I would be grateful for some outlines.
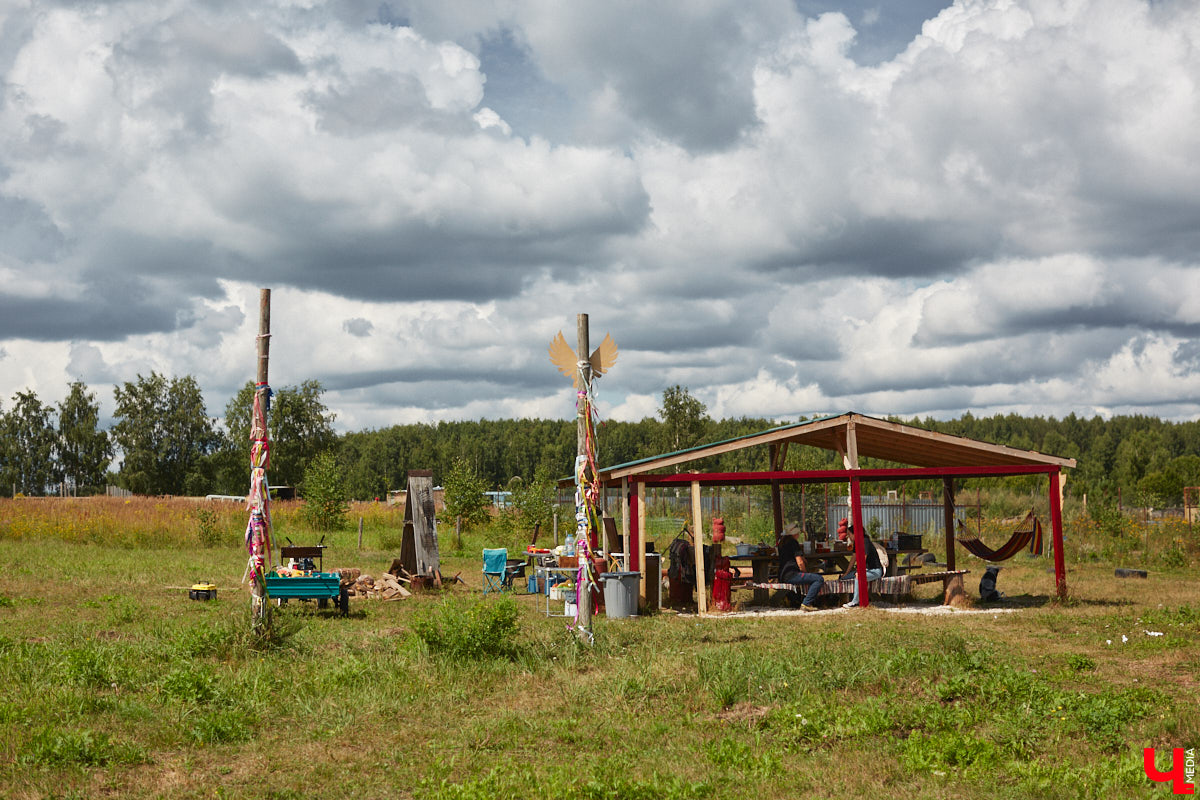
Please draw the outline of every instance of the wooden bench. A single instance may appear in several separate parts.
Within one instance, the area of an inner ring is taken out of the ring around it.
[[[910,594],[913,586],[920,584],[943,582],[944,602],[948,605],[962,605],[968,602],[963,587],[963,576],[969,573],[968,569],[939,572],[908,574],[882,578],[868,583],[868,592],[878,595],[887,595],[896,598]],[[853,594],[856,578],[841,580],[827,580],[822,586],[818,596]],[[744,588],[788,591],[800,593],[806,592],[806,588],[789,583],[760,583],[749,582],[733,588]]]

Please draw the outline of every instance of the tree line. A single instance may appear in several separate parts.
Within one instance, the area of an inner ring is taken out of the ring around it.
[[[198,382],[191,376],[169,377],[154,372],[113,387],[115,423],[102,431],[97,395],[80,381],[71,384],[66,398],[54,407],[41,402],[33,391],[16,392],[7,408],[0,405],[0,479],[4,489],[28,495],[52,494],[65,485],[70,493],[96,493],[108,482],[144,495],[244,494],[249,472],[249,430],[253,383],[248,381],[226,405],[223,419],[209,417]],[[486,488],[504,489],[532,481],[536,475],[567,476],[571,471],[577,443],[574,420],[514,419],[419,423],[337,434],[319,382],[308,381],[274,391],[269,416],[272,484],[303,488],[306,470],[320,453],[334,460],[348,497],[367,500],[404,487],[409,469],[431,469],[437,477],[466,469]],[[1200,485],[1200,421],[1173,422],[1140,415],[1084,418],[1071,414],[1061,419],[1011,414],[977,418],[969,412],[955,420],[889,418],[929,430],[1077,459],[1078,468],[1070,472],[1067,488],[1070,494],[1123,500],[1127,505],[1181,505],[1184,487]],[[704,404],[681,385],[664,390],[657,416],[633,422],[602,421],[597,432],[601,465],[617,464],[761,431],[781,423],[765,418],[711,419]],[[767,470],[765,447],[713,456],[695,467],[707,471]],[[791,448],[785,469],[839,468],[838,454],[814,448]],[[863,466],[883,466],[865,459]]]

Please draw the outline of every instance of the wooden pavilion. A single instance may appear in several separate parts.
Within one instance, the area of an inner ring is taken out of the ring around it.
[[[1067,589],[1062,544],[1062,469],[1076,467],[1075,460],[938,433],[853,412],[781,426],[736,438],[600,469],[599,482],[606,487],[620,486],[622,524],[630,554],[629,569],[642,572],[643,598],[645,590],[645,491],[647,486],[690,486],[697,565],[697,597],[700,614],[708,611],[704,579],[701,486],[770,486],[776,539],[784,529],[780,486],[848,482],[856,542],[858,582],[865,583],[864,527],[862,515],[861,484],[865,482],[942,478],[948,570],[955,570],[954,479],[964,478],[1047,474],[1057,594],[1065,598]],[[665,468],[679,468],[712,456],[764,445],[769,448],[768,471],[724,473],[682,472],[663,474]],[[783,470],[788,448],[794,445],[807,445],[835,451],[842,455],[843,470]],[[906,466],[863,469],[858,464],[861,456]],[[868,605],[868,591],[859,591],[860,605]]]

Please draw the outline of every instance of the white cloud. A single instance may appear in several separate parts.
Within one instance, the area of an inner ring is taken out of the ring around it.
[[[496,3],[403,1],[386,7],[271,2],[250,7],[128,1],[120,5],[17,7],[0,39],[0,344],[5,354],[0,396],[29,387],[54,400],[74,377],[108,385],[151,371],[197,375],[214,411],[253,373],[257,286],[274,287],[272,382],[323,381],[343,428],[478,415],[570,417],[574,402],[544,352],[553,334],[589,312],[594,338],[611,331],[622,351],[618,366],[600,383],[602,412],[624,420],[653,414],[663,388],[683,382],[718,415],[782,416],[844,410],[914,414],[1013,409],[1042,413],[1161,409],[1175,417],[1200,414],[1195,382],[1200,362],[1200,149],[1196,75],[1200,75],[1200,7],[1133,0],[961,0],[941,12],[894,58],[864,66],[854,59],[863,34],[843,12],[806,17],[785,0],[574,6],[530,0]],[[519,124],[488,93],[499,85],[525,96]],[[499,36],[519,58],[484,60],[479,43]],[[857,17],[873,30],[891,23],[883,5]],[[555,117],[541,136],[531,107]],[[538,106],[546,86],[567,100]]]

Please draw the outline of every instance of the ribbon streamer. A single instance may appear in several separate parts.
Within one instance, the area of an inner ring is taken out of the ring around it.
[[[270,406],[271,389],[266,383],[257,383],[255,387],[250,436],[250,487],[247,496],[247,509],[249,516],[245,533],[245,542],[249,556],[246,569],[243,575],[243,583],[250,582],[252,605],[256,612],[267,599],[267,592],[265,570],[272,557],[270,501],[270,488],[267,475],[270,463],[270,445],[267,424],[267,416]]]

